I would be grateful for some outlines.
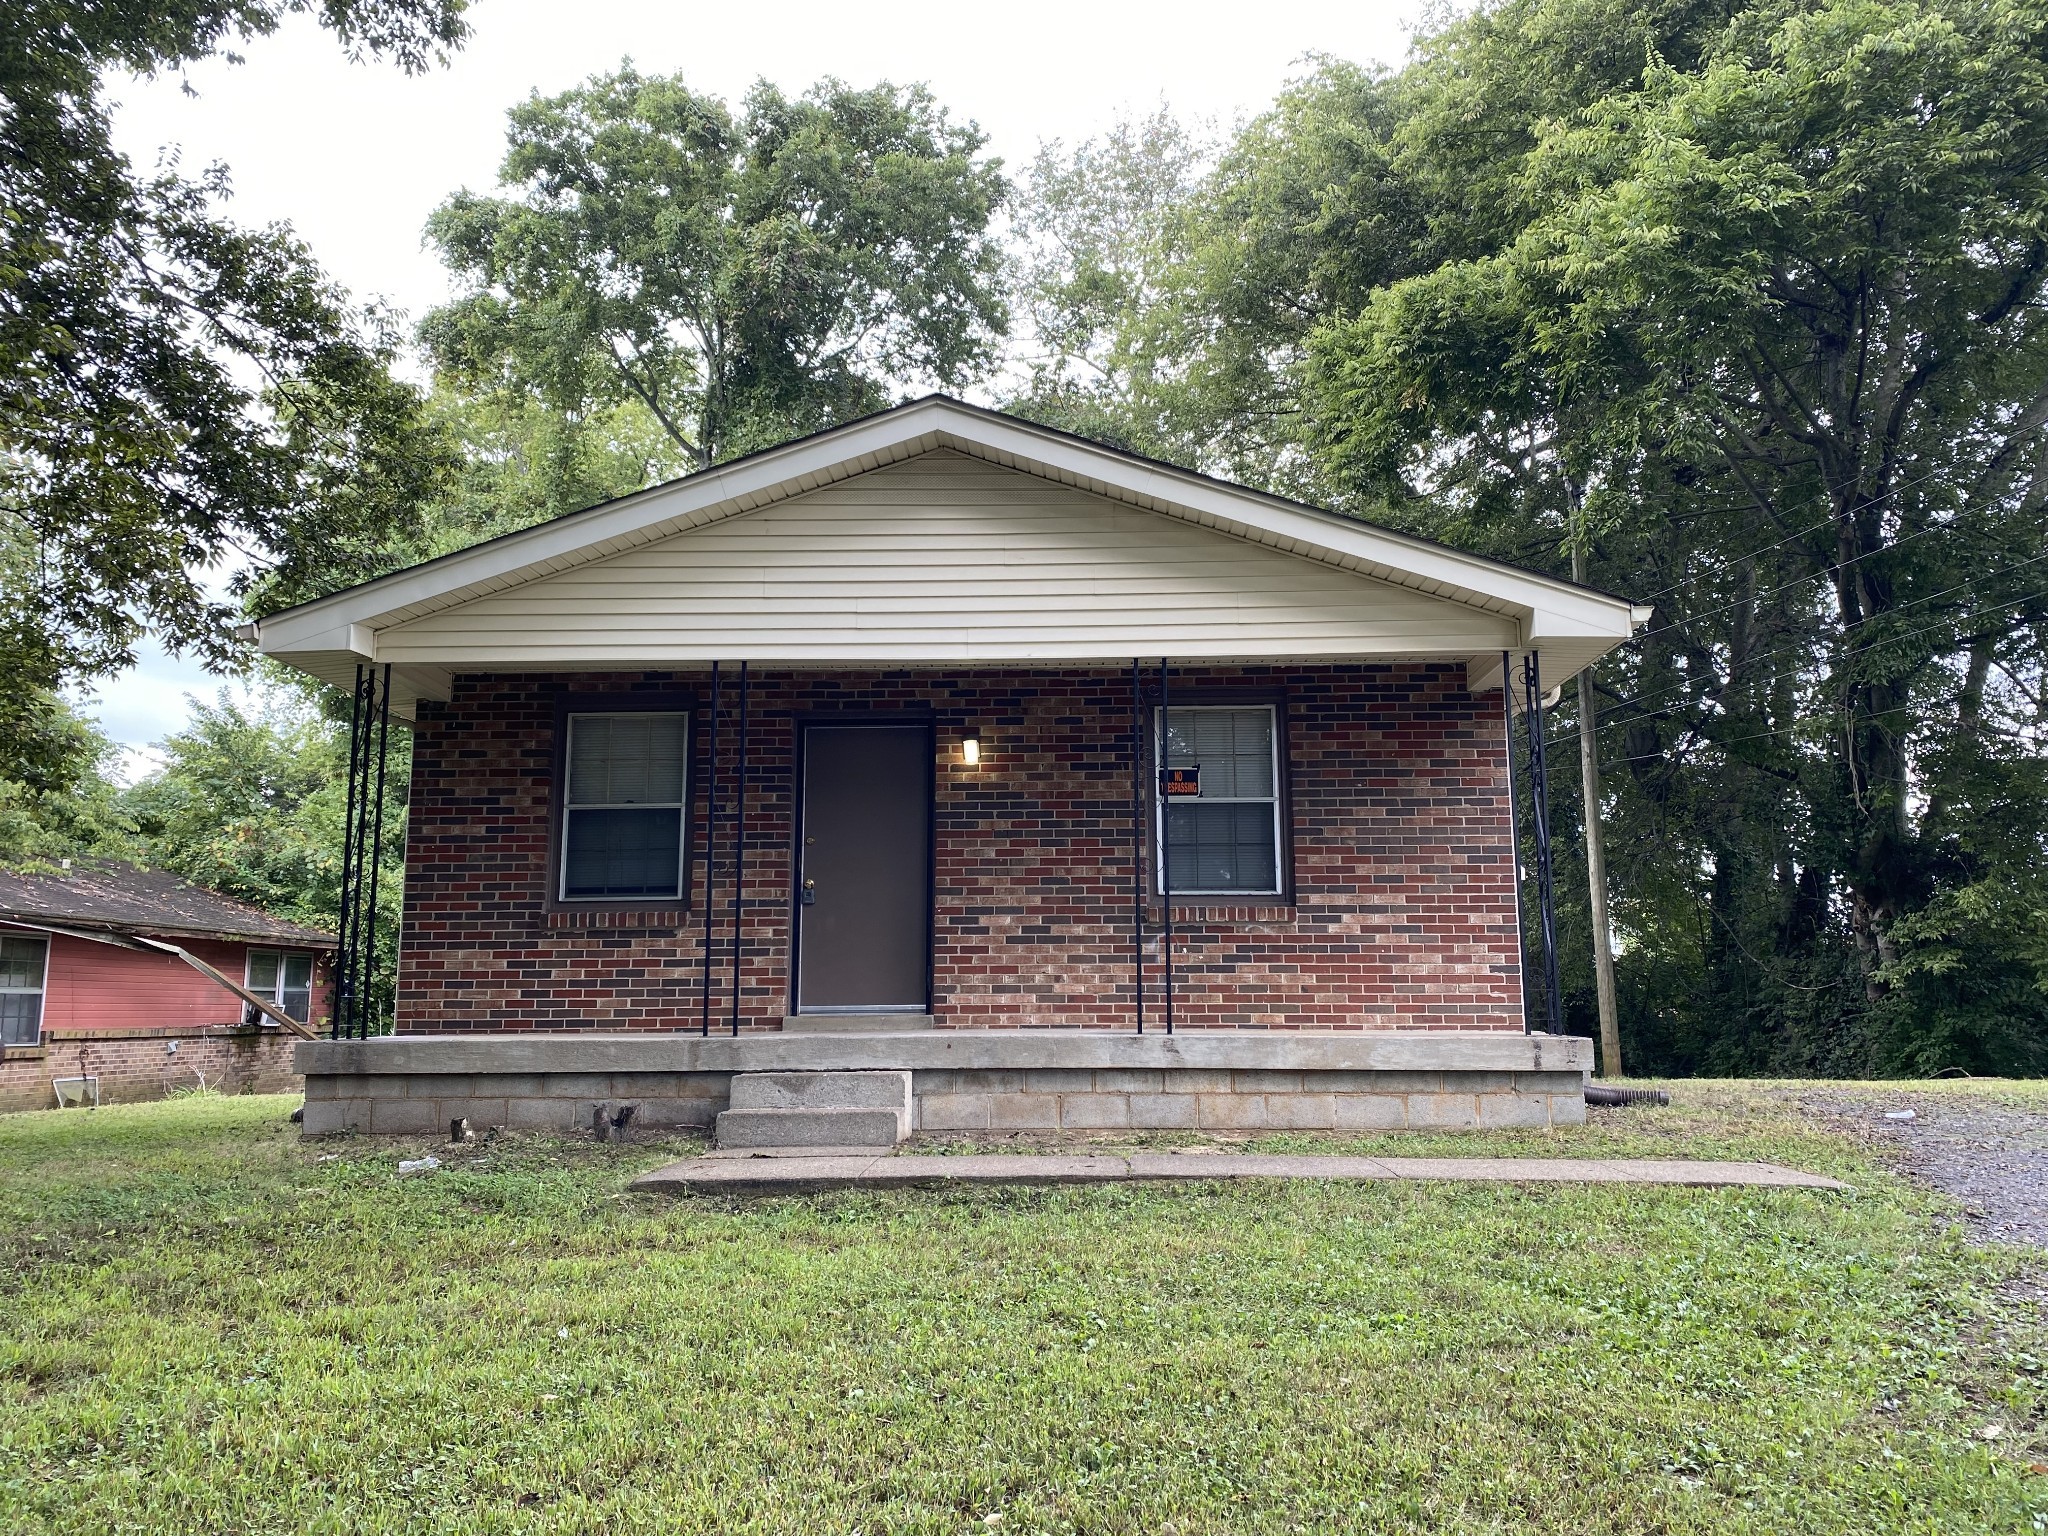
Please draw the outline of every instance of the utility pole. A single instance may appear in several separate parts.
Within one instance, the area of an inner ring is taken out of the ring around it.
[[[1618,1029],[1618,1009],[1609,920],[1592,668],[1588,666],[1577,674],[1584,821],[1600,1040],[1600,1076],[1613,1078],[1624,1075]],[[1583,583],[1586,575],[1586,532],[1576,487],[1572,497],[1576,516],[1572,555],[1574,580]]]

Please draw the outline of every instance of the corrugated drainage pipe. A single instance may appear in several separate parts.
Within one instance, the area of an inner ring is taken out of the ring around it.
[[[1669,1105],[1670,1097],[1667,1091],[1658,1089],[1624,1088],[1588,1083],[1584,1090],[1585,1101],[1589,1106],[1620,1107],[1653,1106],[1664,1107]]]

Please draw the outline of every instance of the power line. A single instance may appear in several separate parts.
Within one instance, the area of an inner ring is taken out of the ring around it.
[[[1780,539],[1742,554],[1727,557],[1708,569],[1688,575],[1639,601],[1652,604],[1659,598],[1702,579],[1725,571],[1732,566],[1803,538],[1808,534],[1836,523],[1838,514],[1832,511],[1829,515]],[[1876,505],[1882,500],[1946,473],[1946,468],[1936,468],[1901,481],[1889,488],[1883,497],[1869,498],[1848,509],[1850,515]],[[1793,504],[1794,508],[1814,505],[1826,499],[1829,493],[1822,492]]]
[[[1903,633],[1872,642],[1865,650],[1864,654],[1946,628],[1951,625],[2048,596],[2048,588],[2043,588],[2000,603],[1983,605],[1979,608],[1948,616],[1937,622]],[[1711,743],[1715,745],[1727,746],[1750,740],[1783,736],[1784,730],[1775,730]],[[1558,735],[1551,744],[1567,743],[1576,734],[1576,730]],[[1754,661],[1785,653],[1797,646],[1747,659]],[[1616,762],[1636,761],[1634,756],[1612,760]],[[1610,721],[1596,726],[1596,730],[1605,729],[1607,724],[1623,723]],[[1701,728],[1696,725],[1688,728],[1689,733],[1695,733]]]
[[[1614,723],[1613,712],[1631,706],[1638,706],[1667,696],[1688,686],[1690,679],[1678,679],[1673,682],[1616,702],[1603,711],[1610,718],[1596,721],[1596,731]],[[1743,658],[1727,672],[1724,681],[1732,681],[1736,673],[1763,661],[1795,653],[1804,648],[1808,641]],[[1950,594],[1978,584],[1974,581],[1960,583],[1886,610],[1884,617],[1894,617]],[[2005,567],[1989,576],[2002,576],[2048,560],[2048,551],[2040,555]],[[1938,628],[1947,623],[1959,622],[1974,615],[1967,613],[1951,616],[1931,628]],[[1895,636],[1871,642],[1866,651],[1891,643]],[[1572,732],[1557,739],[1568,740]],[[2027,596],[2012,601],[2025,602]],[[2048,595],[2037,592],[2028,596]],[[1921,629],[1914,634],[1929,632]],[[1997,606],[2013,606],[2009,603]]]
[[[1958,523],[1930,525],[1906,537],[1843,561],[1835,562],[1801,577],[1710,609],[1693,613],[1630,637],[1630,643],[1642,643],[1655,636],[1716,615],[1795,587],[1830,578],[1868,558],[1890,553],[1932,533],[1958,530]]]

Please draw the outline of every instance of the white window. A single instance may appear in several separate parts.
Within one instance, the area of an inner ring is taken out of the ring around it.
[[[679,713],[636,712],[569,715],[559,890],[561,900],[678,900],[683,894],[688,717]]]
[[[17,935],[0,936],[0,1046],[33,1046],[39,1044],[47,973],[48,941],[40,937]]]
[[[310,1020],[313,956],[309,953],[252,949],[248,954],[246,989],[302,1023]]]
[[[1155,788],[1166,865],[1157,874],[1159,888],[1186,895],[1278,895],[1283,890],[1282,835],[1276,715],[1273,706],[1174,706],[1157,723],[1162,739],[1159,761],[1164,768],[1198,769],[1199,794],[1169,796]]]

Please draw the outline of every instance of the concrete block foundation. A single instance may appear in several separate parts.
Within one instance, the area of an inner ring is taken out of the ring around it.
[[[567,1131],[589,1127],[593,1107],[636,1105],[635,1126],[707,1132],[731,1104],[736,1074],[882,1071],[910,1073],[910,1129],[924,1134],[1186,1130],[1240,1133],[1518,1128],[1581,1124],[1592,1043],[1582,1038],[1511,1034],[1183,1032],[1174,1036],[1063,1030],[932,1031],[884,1033],[756,1034],[737,1037],[511,1033],[301,1043],[294,1062],[306,1081],[305,1134],[429,1134],[462,1117],[478,1127]]]

